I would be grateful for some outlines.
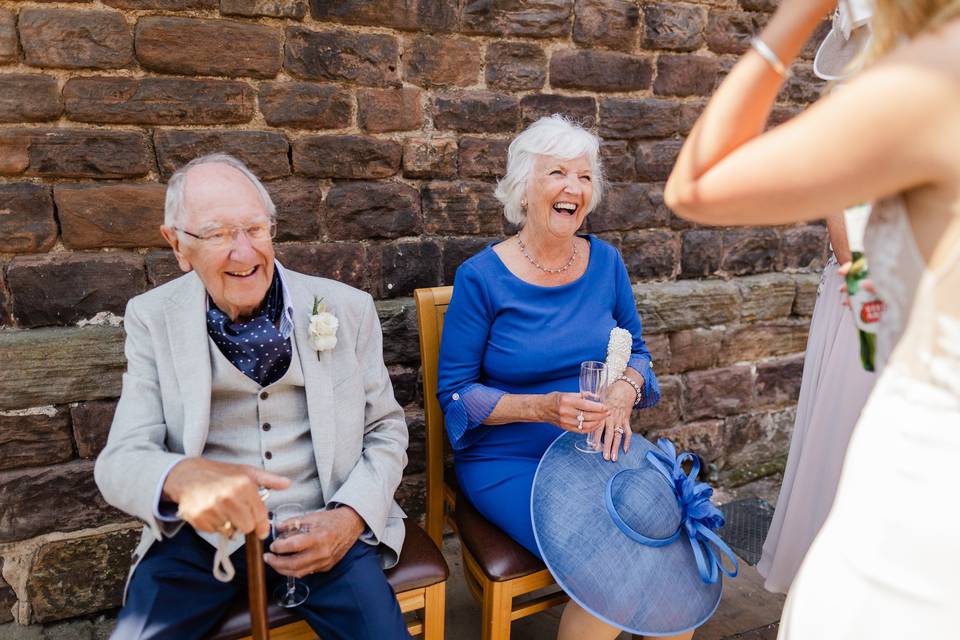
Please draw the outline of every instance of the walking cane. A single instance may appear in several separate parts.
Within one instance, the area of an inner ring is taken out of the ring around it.
[[[270,635],[267,618],[266,591],[262,541],[257,537],[256,530],[246,535],[246,556],[248,575],[248,591],[249,609],[251,621],[251,634],[254,640],[268,640]]]

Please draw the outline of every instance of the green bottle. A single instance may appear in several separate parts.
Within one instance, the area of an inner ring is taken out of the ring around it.
[[[869,277],[867,260],[864,254],[863,238],[871,207],[868,203],[848,208],[844,212],[844,216],[848,239],[852,255],[852,265],[846,276],[847,291],[858,334],[861,361],[865,371],[875,371],[876,339],[877,325],[883,312],[883,302],[874,294],[863,288],[862,282]]]

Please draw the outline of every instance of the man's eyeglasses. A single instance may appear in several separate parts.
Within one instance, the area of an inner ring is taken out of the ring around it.
[[[231,247],[237,240],[240,233],[244,234],[251,243],[266,241],[276,237],[277,225],[275,221],[264,221],[242,226],[226,226],[215,228],[200,234],[196,234],[179,227],[174,227],[175,230],[199,240],[212,247],[221,248]]]

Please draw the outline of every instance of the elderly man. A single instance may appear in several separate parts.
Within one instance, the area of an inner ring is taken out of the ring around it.
[[[299,610],[322,638],[409,638],[403,618],[383,571],[397,561],[403,539],[403,513],[392,499],[406,462],[407,430],[382,358],[382,336],[372,297],[343,284],[283,269],[274,257],[275,209],[263,185],[240,161],[219,153],[196,159],[176,172],[168,183],[163,233],[186,275],[131,300],[125,313],[127,373],[106,447],[96,462],[96,480],[107,502],[145,521],[114,638],[200,638],[216,623],[243,585],[240,579],[224,583],[235,565],[239,579],[246,573],[242,534],[254,531],[262,538],[269,536],[272,511],[282,504],[297,503],[306,510],[301,533],[273,541],[266,556],[268,584],[283,582],[282,575],[300,578],[310,590]],[[330,314],[310,323],[321,308]]]

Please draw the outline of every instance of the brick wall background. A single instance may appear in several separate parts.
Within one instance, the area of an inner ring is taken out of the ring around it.
[[[508,232],[492,193],[510,137],[539,116],[561,111],[597,128],[611,185],[606,203],[587,220],[588,229],[622,248],[664,392],[660,407],[635,417],[638,430],[668,434],[714,464],[720,482],[735,483],[777,467],[786,451],[819,269],[827,255],[823,225],[745,230],[700,228],[674,217],[662,203],[662,184],[704,101],[775,5],[775,0],[500,0],[0,0],[0,567],[0,622],[45,623],[116,607],[138,525],[102,502],[92,479],[93,460],[104,443],[124,367],[120,318],[128,298],[179,274],[159,235],[165,180],[176,167],[200,153],[223,149],[241,158],[265,181],[279,208],[278,255],[291,268],[338,279],[371,292],[378,299],[388,365],[411,425],[411,460],[399,499],[413,515],[423,512],[422,417],[413,287],[449,283],[459,262]],[[771,120],[783,121],[816,96],[820,88],[806,63],[784,89]]]

